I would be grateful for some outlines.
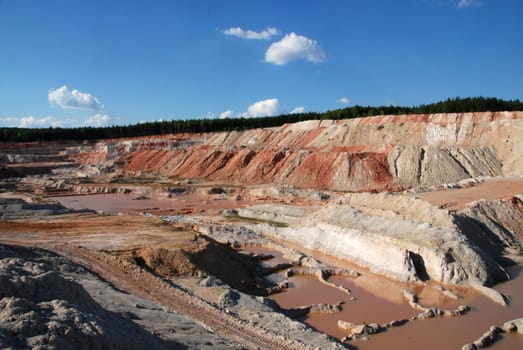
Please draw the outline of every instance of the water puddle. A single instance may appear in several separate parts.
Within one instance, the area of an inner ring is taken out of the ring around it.
[[[464,316],[416,320],[399,327],[391,328],[384,332],[373,336],[369,341],[351,341],[350,345],[363,350],[391,348],[414,349],[422,348],[426,350],[439,349],[460,349],[463,345],[473,342],[493,325],[502,325],[505,321],[523,317],[523,280],[520,267],[516,266],[509,270],[514,279],[496,287],[497,290],[512,296],[512,304],[507,308],[495,303],[476,292],[465,290],[455,290],[464,297],[457,300],[441,293],[438,286],[424,286],[402,284],[367,272],[356,279],[342,276],[332,276],[327,281],[351,289],[351,295],[324,283],[313,277],[296,275],[289,278],[289,288],[285,291],[271,296],[283,309],[290,309],[312,304],[343,302],[341,312],[330,314],[311,313],[299,320],[318,330],[339,339],[347,335],[347,332],[337,326],[338,320],[348,321],[355,324],[372,323],[384,324],[393,320],[404,319],[417,315],[420,311],[412,309],[404,300],[402,294],[403,290],[408,288],[418,293],[421,305],[438,307],[442,309],[453,309],[460,305],[468,305],[472,307],[472,311]],[[523,335],[505,334],[490,348],[499,350],[512,349],[523,349]],[[329,258],[328,263],[334,266],[348,268],[346,263],[335,264],[337,259]],[[259,248],[255,253],[274,254],[272,251]],[[276,263],[270,259],[267,263]],[[317,253],[314,258],[319,258]]]
[[[272,249],[260,247],[245,247],[241,252],[254,254],[259,255],[268,256],[272,256],[272,258],[265,260],[261,262],[269,266],[273,266],[279,264],[289,263],[290,261],[284,257],[283,253],[275,249]]]
[[[137,195],[123,194],[93,194],[91,195],[80,195],[52,197],[52,199],[57,201],[64,206],[71,209],[89,209],[108,214],[116,215],[121,213],[126,214],[134,214],[144,212],[160,215],[165,215],[182,211],[192,212],[191,213],[203,211],[225,209],[235,209],[253,204],[248,201],[239,201],[221,198],[213,198],[207,195],[178,195],[172,198],[155,198],[141,197]]]

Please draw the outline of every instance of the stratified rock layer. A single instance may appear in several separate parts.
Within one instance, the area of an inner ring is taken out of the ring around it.
[[[94,146],[69,150],[75,161],[85,164],[99,164],[103,162],[123,165],[125,170],[133,174],[156,174],[187,178],[196,178],[231,183],[254,184],[270,183],[289,186],[350,191],[378,191],[452,183],[470,177],[520,174],[523,167],[523,159],[518,156],[523,150],[523,112],[476,113],[386,116],[334,121],[330,120],[315,120],[285,125],[281,127],[207,134],[167,136],[153,139],[104,142]]]

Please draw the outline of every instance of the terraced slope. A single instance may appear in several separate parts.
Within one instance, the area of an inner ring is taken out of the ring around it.
[[[380,191],[453,183],[466,178],[485,176],[518,175],[523,168],[523,160],[519,156],[523,150],[521,141],[523,134],[523,112],[478,113],[388,116],[332,121],[309,121],[272,128],[227,132],[179,137],[166,137],[162,139],[106,142],[90,148],[77,148],[74,159],[85,164],[99,164],[101,159],[107,162],[119,162],[127,172],[135,175],[152,174],[220,181],[230,183],[255,184],[271,183],[279,185],[347,191]]]

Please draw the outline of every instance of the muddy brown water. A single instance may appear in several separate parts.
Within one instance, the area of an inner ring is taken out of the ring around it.
[[[414,310],[403,300],[402,291],[407,288],[418,292],[421,305],[438,307],[442,309],[453,309],[460,305],[469,305],[473,310],[468,314],[460,317],[440,318],[413,321],[399,327],[389,329],[385,332],[373,336],[367,341],[352,341],[347,344],[355,349],[420,349],[428,350],[437,349],[460,349],[464,345],[472,342],[478,338],[493,325],[500,325],[509,320],[523,317],[523,278],[520,266],[514,266],[509,270],[514,279],[496,286],[496,290],[512,296],[510,307],[504,307],[495,303],[474,291],[455,290],[463,295],[463,299],[455,300],[444,295],[434,286],[425,286],[402,284],[367,272],[355,279],[349,277],[335,276],[329,278],[329,282],[349,288],[355,300],[351,300],[351,296],[337,289],[323,283],[314,277],[294,276],[289,279],[290,285],[287,291],[271,296],[282,308],[289,309],[311,304],[344,302],[343,311],[333,314],[310,314],[301,321],[316,329],[339,339],[348,333],[337,326],[338,319],[356,324],[369,323],[386,323],[393,320],[408,318],[417,315],[420,311]],[[505,334],[490,348],[500,350],[523,349],[523,336],[515,334]],[[346,268],[355,266],[321,254],[315,254],[327,258],[329,264]]]
[[[275,249],[266,248],[258,247],[244,247],[243,252],[245,252],[255,254],[268,256],[272,256],[272,258],[265,260],[270,262],[269,266],[270,265],[275,265],[289,262],[289,260],[285,258],[283,253]]]
[[[67,208],[76,209],[89,209],[108,214],[116,214],[123,213],[128,214],[144,212],[167,214],[186,209],[205,210],[234,209],[253,204],[248,201],[240,201],[218,198],[213,198],[203,195],[178,195],[172,198],[152,198],[138,199],[139,195],[119,194],[91,194],[89,195],[57,196],[52,198]]]

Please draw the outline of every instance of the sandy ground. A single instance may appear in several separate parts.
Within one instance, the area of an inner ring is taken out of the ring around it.
[[[430,203],[449,210],[459,210],[465,208],[467,204],[476,201],[483,199],[501,199],[512,196],[516,194],[523,194],[523,180],[516,178],[507,178],[505,179],[488,179],[471,187],[452,189],[441,189],[415,195]]]

